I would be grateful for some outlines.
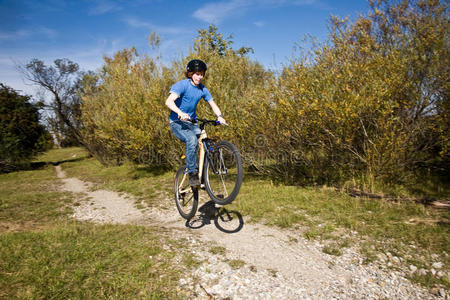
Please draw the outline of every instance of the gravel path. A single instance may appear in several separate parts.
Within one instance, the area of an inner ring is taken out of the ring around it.
[[[230,222],[232,227],[225,227],[226,224],[216,224],[200,213],[194,221],[187,225],[179,215],[172,200],[168,199],[165,207],[142,210],[136,208],[134,197],[104,190],[91,191],[91,184],[72,178],[67,178],[60,166],[56,166],[57,175],[62,181],[64,190],[79,194],[79,200],[74,208],[74,218],[97,223],[110,223],[155,225],[168,229],[177,237],[185,237],[194,253],[203,263],[188,277],[180,279],[180,290],[190,291],[190,298],[197,299],[449,299],[444,289],[431,292],[413,284],[405,278],[405,272],[393,271],[378,264],[363,264],[363,259],[354,249],[345,249],[342,256],[331,256],[322,252],[323,245],[316,241],[304,240],[298,233],[257,224],[249,224],[234,215],[236,223]],[[232,230],[240,229],[233,233],[224,233]]]

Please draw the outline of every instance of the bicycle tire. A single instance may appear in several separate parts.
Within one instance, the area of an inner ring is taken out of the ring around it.
[[[231,143],[227,141],[219,141],[213,145],[212,150],[208,151],[208,154],[205,160],[204,168],[203,172],[205,188],[209,196],[216,204],[223,205],[231,203],[237,196],[243,181],[243,170],[241,157],[238,149]]]
[[[174,182],[175,200],[176,205],[179,213],[184,219],[189,220],[195,215],[197,210],[198,204],[198,189],[189,186],[187,175],[184,179],[184,183],[183,181],[185,166],[179,168],[176,174]],[[182,186],[179,185],[182,184]]]

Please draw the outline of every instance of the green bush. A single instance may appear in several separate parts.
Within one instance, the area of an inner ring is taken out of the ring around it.
[[[39,122],[39,106],[30,102],[30,97],[20,95],[14,90],[0,83],[0,172],[9,171],[13,170],[17,165],[27,161],[38,152],[48,149],[51,145],[51,137],[47,130]]]

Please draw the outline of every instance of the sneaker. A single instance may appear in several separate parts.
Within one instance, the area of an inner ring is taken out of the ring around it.
[[[198,177],[198,173],[190,173],[189,176],[189,185],[193,187],[197,187],[200,186],[200,182]]]

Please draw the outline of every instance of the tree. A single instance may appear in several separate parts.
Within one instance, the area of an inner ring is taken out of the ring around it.
[[[81,78],[82,73],[79,70],[79,65],[67,59],[56,59],[53,66],[46,66],[43,61],[37,59],[33,59],[24,66],[20,66],[19,70],[24,75],[25,79],[40,87],[45,92],[49,92],[52,98],[50,104],[46,105],[50,112],[47,122],[52,131],[59,146],[63,146],[69,144],[78,143],[83,144],[82,136],[80,132],[81,124],[80,120],[81,110],[80,112],[81,99],[79,94]]]
[[[0,172],[14,170],[14,166],[27,160],[39,151],[45,150],[49,145],[49,135],[44,126],[39,123],[39,111],[40,105],[31,103],[29,96],[23,96],[19,94],[14,90],[0,83]]]
[[[226,38],[224,38],[223,34],[219,33],[217,27],[211,24],[207,29],[199,29],[199,35],[195,42],[194,46],[194,50],[199,53],[203,50],[210,52],[216,53],[222,56],[229,50],[231,50],[231,45],[233,42],[231,41],[232,37],[231,35]]]
[[[236,51],[233,50],[231,46],[233,43],[232,38],[233,38],[232,34],[225,38],[222,33],[220,33],[215,25],[210,24],[208,29],[202,29],[198,30],[199,35],[195,41],[194,46],[194,51],[201,55],[203,52],[207,52],[216,54],[220,56],[225,56],[228,51],[232,51],[233,53],[241,56],[245,56],[246,54],[254,52],[253,48],[244,46]]]

